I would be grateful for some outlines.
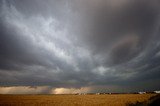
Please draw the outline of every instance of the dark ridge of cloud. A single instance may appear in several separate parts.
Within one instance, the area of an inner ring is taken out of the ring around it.
[[[139,42],[139,38],[137,36],[133,35],[134,36],[128,36],[128,37],[123,39],[118,43],[114,46],[113,47],[111,50],[111,54],[110,52],[111,58],[111,62],[112,60],[111,64],[117,64],[122,63],[128,61],[136,56],[137,56],[137,55],[140,50],[140,48],[138,44]]]

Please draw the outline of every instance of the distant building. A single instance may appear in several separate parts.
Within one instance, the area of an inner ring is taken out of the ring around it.
[[[137,92],[140,94],[146,94],[146,92]]]
[[[159,94],[160,92],[160,91],[154,91],[154,92]]]

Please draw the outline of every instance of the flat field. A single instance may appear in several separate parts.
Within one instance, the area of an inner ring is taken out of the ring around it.
[[[146,101],[151,97],[157,95],[155,94],[114,94],[108,95],[110,94],[105,94],[103,95],[0,95],[0,106],[124,106],[128,103],[136,103],[137,101],[141,102]]]

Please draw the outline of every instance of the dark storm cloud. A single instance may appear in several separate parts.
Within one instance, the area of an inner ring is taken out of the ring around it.
[[[113,4],[108,1],[113,2],[109,0],[107,1],[109,2],[101,0],[103,1],[99,1],[101,5],[97,6],[96,10],[94,10],[95,8],[91,6],[92,7],[89,7],[93,9],[93,13],[89,16],[90,27],[87,28],[86,31],[90,31],[90,33],[86,35],[89,43],[94,51],[95,52],[102,53],[106,52],[107,56],[109,51],[111,50],[110,54],[111,56],[111,61],[115,64],[119,63],[119,60],[122,64],[123,60],[125,62],[131,59],[136,56],[145,48],[148,43],[152,38],[158,23],[159,18],[159,14],[158,5],[155,4],[151,2],[145,1],[129,2],[124,0],[126,3],[119,4],[119,6],[116,5],[111,7],[108,5]],[[132,49],[133,44],[135,49]],[[114,45],[117,45],[116,48]],[[121,55],[125,55],[125,57],[123,56]],[[112,47],[113,44],[114,47]]]
[[[114,86],[124,87],[129,86],[134,83],[131,89],[135,90],[133,86],[141,88],[141,84],[149,83],[148,88],[158,88],[157,82],[159,81],[160,50],[159,23],[159,0],[147,1],[143,0],[139,1],[117,0],[102,0],[98,1],[94,0],[93,1],[87,0],[45,0],[47,1],[39,0],[2,0],[0,6],[0,76],[0,86],[46,86],[76,88],[87,86]],[[151,84],[153,80],[156,84]]]
[[[68,10],[64,11],[64,8],[68,8],[66,7],[70,4],[66,4],[69,3],[65,0],[59,0],[61,1],[56,0],[54,1],[48,0],[45,1],[41,0],[26,0],[28,1],[24,0],[6,0],[6,2],[8,2],[10,6],[13,5],[15,6],[18,11],[22,13],[27,17],[31,15],[41,15],[45,17],[51,16],[55,16],[53,17],[61,19],[65,18],[61,16],[67,15],[65,14],[67,13],[66,11]],[[60,8],[61,7],[63,8]]]
[[[41,10],[37,10],[33,13],[31,12],[24,14],[28,9],[20,10],[16,9],[21,5],[13,5],[18,1],[2,1],[1,20],[1,31],[0,29],[1,36],[0,41],[1,41],[0,45],[1,53],[0,57],[1,59],[0,64],[1,76],[1,85],[40,85],[67,86],[67,83],[71,85],[77,86],[83,85],[80,83],[84,83],[82,76],[88,72],[78,72],[82,69],[90,71],[88,70],[92,69],[88,67],[95,67],[90,63],[91,59],[87,61],[88,55],[85,59],[81,59],[81,57],[86,55],[86,51],[82,49],[83,50],[77,50],[77,48],[73,47],[70,42],[66,37],[65,39],[66,30],[60,29],[62,22],[60,20],[55,18],[56,14],[52,14],[50,13],[38,15],[34,13],[43,13]],[[85,63],[88,64],[86,68],[84,65]],[[32,4],[36,1],[32,2],[27,2]],[[22,3],[23,6],[27,3]],[[63,23],[63,28],[66,23]],[[80,59],[78,61],[74,59]],[[43,3],[40,2],[41,6]],[[27,8],[32,8],[31,6]],[[46,9],[42,11],[47,11]],[[64,10],[65,12],[68,10]],[[65,9],[65,3],[64,6]],[[56,7],[53,8],[56,9]],[[81,67],[81,69],[78,68]]]

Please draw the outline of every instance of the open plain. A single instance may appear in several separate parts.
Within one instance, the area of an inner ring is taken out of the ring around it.
[[[128,104],[133,104],[137,102],[142,102],[146,101],[151,97],[155,96],[157,94],[105,94],[101,95],[0,95],[0,106],[124,106]]]

